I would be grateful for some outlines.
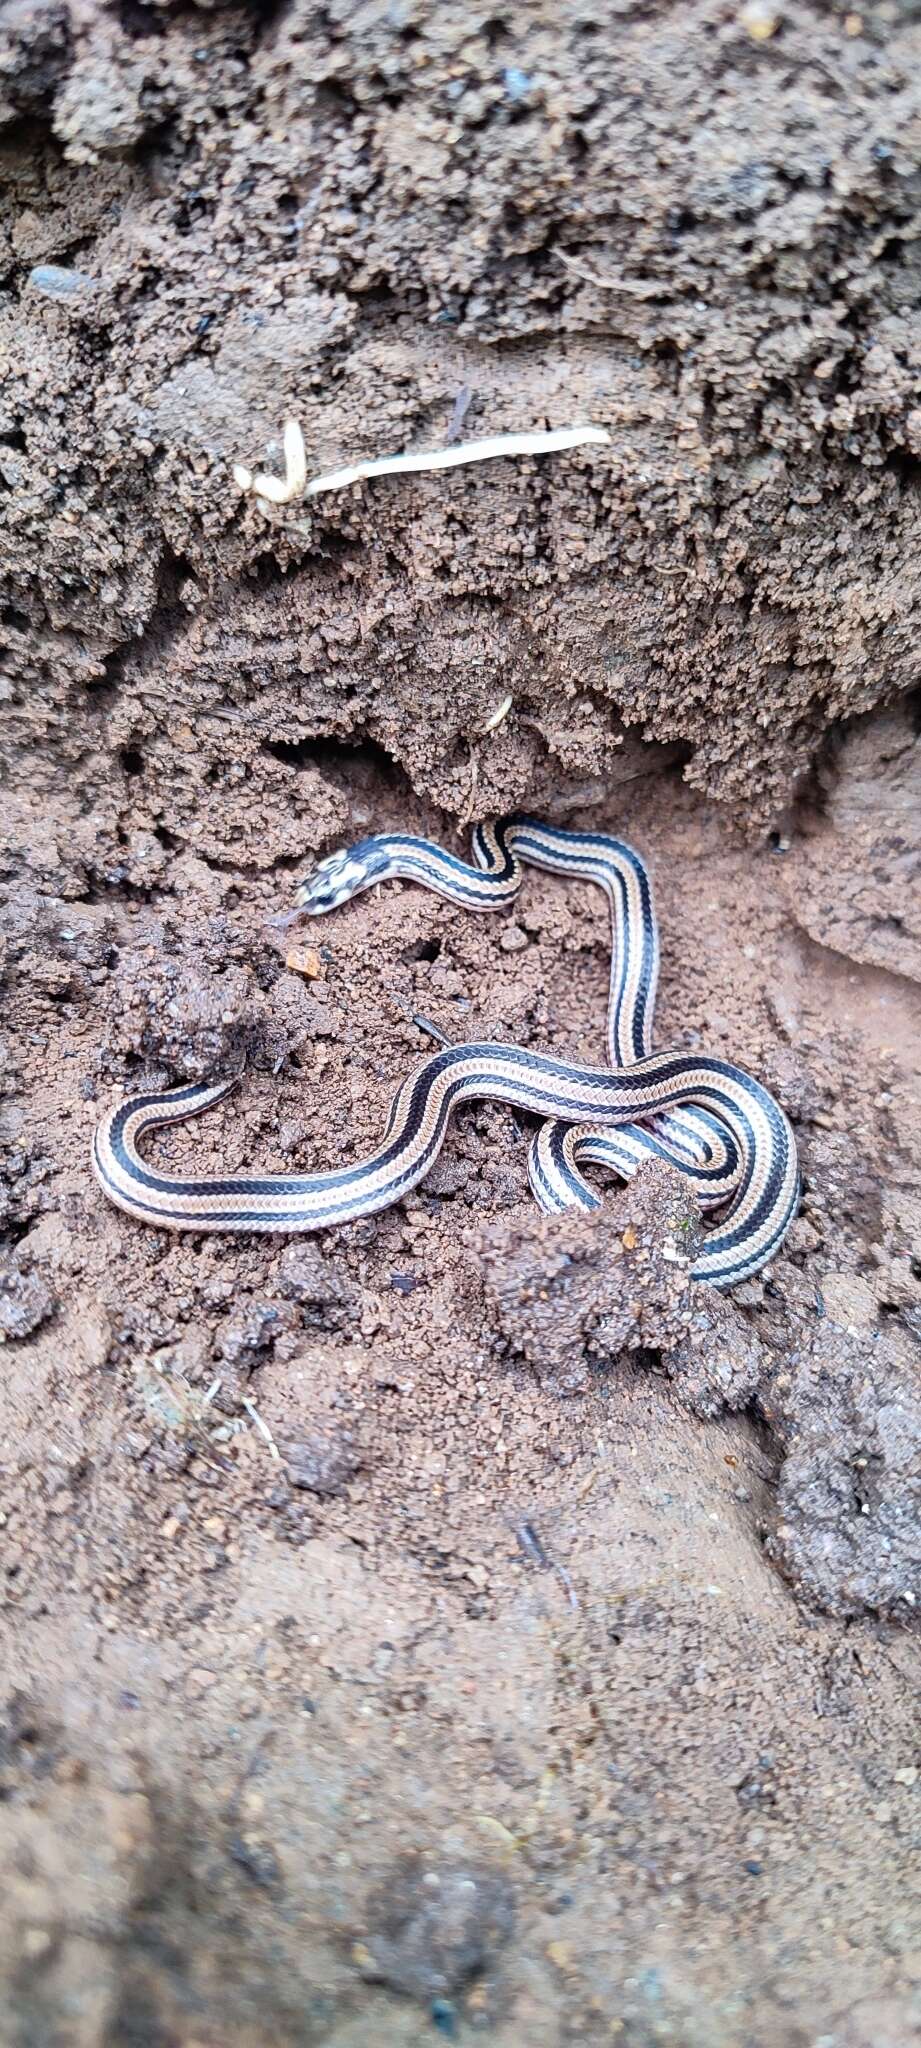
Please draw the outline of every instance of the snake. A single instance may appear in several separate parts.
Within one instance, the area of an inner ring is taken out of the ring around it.
[[[428,840],[401,833],[376,834],[321,860],[296,889],[297,912],[320,917],[336,910],[362,891],[392,878],[415,882],[467,909],[494,910],[515,900],[526,864],[592,881],[604,888],[611,908],[612,942],[606,1066],[595,1066],[492,1040],[449,1044],[425,1059],[396,1090],[380,1142],[366,1158],[321,1172],[196,1178],[159,1173],[145,1160],[139,1143],[149,1131],[194,1117],[227,1096],[240,1074],[129,1097],[100,1121],[94,1137],[91,1164],[109,1200],[139,1221],[167,1230],[294,1234],[340,1225],[391,1207],[425,1179],[441,1149],[453,1112],[467,1100],[495,1099],[542,1120],[528,1152],[530,1188],[545,1213],[597,1209],[599,1197],[580,1169],[598,1163],[627,1180],[651,1157],[663,1157],[685,1175],[702,1208],[723,1210],[690,1264],[690,1277],[725,1291],[761,1269],[776,1253],[799,1204],[800,1183],[794,1134],[782,1109],[762,1084],[729,1061],[703,1053],[651,1050],[659,960],[658,928],[648,870],[639,854],[612,835],[569,830],[518,814],[473,827],[471,863]]]

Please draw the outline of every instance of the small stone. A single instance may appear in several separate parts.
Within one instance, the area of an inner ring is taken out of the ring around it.
[[[758,42],[766,41],[772,38],[780,25],[780,17],[766,0],[746,0],[737,17],[740,25],[752,39]]]
[[[878,1311],[875,1294],[867,1281],[855,1274],[843,1271],[831,1271],[821,1275],[820,1284],[825,1313],[833,1322],[846,1331],[872,1332],[876,1326]]]
[[[300,947],[294,946],[287,951],[285,965],[290,971],[298,973],[308,978],[325,978],[325,965],[318,950],[312,947]]]
[[[279,1310],[273,1303],[262,1300],[252,1300],[241,1305],[231,1318],[221,1340],[221,1356],[229,1362],[236,1364],[260,1357],[271,1348],[279,1329]]]
[[[507,953],[514,953],[522,950],[528,946],[528,936],[516,922],[507,926],[500,939],[500,948]]]
[[[518,1846],[515,1835],[493,1815],[478,1815],[477,1824],[481,1832],[501,1850],[507,1858],[516,1852]],[[462,1688],[469,1693],[475,1693],[476,1687],[472,1681],[466,1681]]]
[[[53,1774],[56,1782],[60,1784],[82,1784],[86,1782],[89,1774],[85,1759],[73,1756],[64,1756],[56,1763]]]
[[[341,1494],[360,1468],[361,1455],[352,1433],[340,1426],[331,1425],[318,1427],[302,1440],[291,1442],[280,1446],[292,1485],[313,1492],[322,1498],[334,1498]]]
[[[50,1954],[53,1946],[52,1936],[47,1929],[35,1927],[25,1929],[22,1940],[22,1951],[24,1958],[33,1963],[37,1963]]]
[[[67,300],[95,289],[95,281],[85,273],[55,265],[40,265],[34,267],[29,274],[28,283],[45,297],[58,300]]]
[[[209,1689],[217,1681],[217,1672],[204,1667],[192,1667],[187,1674],[187,1685],[192,1692],[200,1694]]]
[[[442,1153],[426,1177],[424,1185],[426,1195],[449,1199],[463,1190],[471,1179],[471,1162],[463,1159],[454,1158]]]
[[[281,1872],[275,1852],[269,1844],[249,1835],[238,1835],[231,1838],[229,1847],[232,1859],[256,1885],[263,1889],[274,1890],[281,1884]]]
[[[471,1864],[426,1866],[421,1860],[405,1859],[396,1865],[387,1884],[372,1904],[367,1945],[371,1961],[364,1972],[429,2006],[430,2012],[436,2002],[448,2005],[466,1983],[489,1967],[513,1930],[514,1914],[511,1890],[505,1879],[493,1871]]]
[[[277,1269],[278,1292],[287,1300],[298,1304],[305,1312],[305,1319],[310,1326],[339,1330],[354,1321],[357,1309],[357,1293],[350,1277],[322,1253],[317,1245],[307,1242],[289,1245],[282,1254]]]
[[[910,1788],[915,1785],[919,1777],[919,1769],[914,1766],[908,1766],[894,1772],[893,1777],[895,1783]]]
[[[0,1340],[21,1340],[31,1334],[53,1315],[56,1305],[53,1295],[38,1274],[24,1272],[9,1263],[0,1267]]]
[[[528,74],[519,67],[513,65],[506,67],[503,71],[502,77],[505,90],[510,99],[516,102],[526,97],[532,89],[532,81]]]

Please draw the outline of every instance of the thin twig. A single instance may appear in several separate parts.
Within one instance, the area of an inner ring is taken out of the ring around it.
[[[273,1437],[268,1427],[249,1398],[242,1396],[242,1404],[251,1418],[256,1428],[268,1445],[271,1456],[276,1460],[280,1460],[281,1455]]]
[[[478,757],[472,742],[468,739],[470,775],[470,786],[466,804],[463,812],[459,818],[459,826],[461,830],[469,824],[474,816],[479,778],[479,766]]]
[[[415,1027],[432,1037],[435,1041],[446,1047],[450,1046],[453,1042],[441,1029],[430,1020],[418,1013],[412,1013],[411,1021]]]
[[[648,299],[667,295],[668,286],[649,280],[634,280],[611,274],[606,275],[596,272],[577,258],[560,249],[553,252],[561,263],[579,277],[600,289],[615,291],[642,299]]]
[[[548,1555],[532,1522],[525,1520],[516,1524],[515,1533],[520,1548],[540,1569],[549,1569],[558,1577],[566,1592],[569,1604],[573,1610],[579,1611],[579,1602],[569,1573],[559,1561]]]
[[[569,1605],[575,1611],[579,1611],[580,1604],[570,1576],[567,1570],[558,1560],[550,1559],[551,1568],[559,1578],[566,1592]]]
[[[472,393],[469,386],[463,385],[458,392],[455,398],[451,417],[445,438],[447,446],[457,442],[468,410],[472,399]]]
[[[516,1525],[515,1534],[520,1547],[527,1556],[542,1569],[548,1569],[550,1561],[537,1532],[530,1521],[524,1520]]]

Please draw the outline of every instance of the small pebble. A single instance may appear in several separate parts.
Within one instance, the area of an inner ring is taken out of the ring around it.
[[[202,1693],[211,1687],[216,1681],[218,1675],[215,1671],[202,1667],[194,1667],[188,1671],[187,1683],[190,1690],[196,1693]]]
[[[349,1482],[361,1468],[362,1458],[359,1448],[351,1432],[342,1425],[317,1426],[302,1440],[280,1444],[280,1450],[286,1464],[288,1477],[294,1487],[311,1491],[323,1498],[335,1498],[344,1492]]]
[[[516,66],[507,66],[503,72],[503,83],[509,98],[516,102],[526,97],[532,88],[532,80],[523,70]]]
[[[56,300],[65,300],[94,289],[94,280],[84,273],[55,265],[38,265],[30,271],[28,283],[45,296]]]
[[[281,1882],[281,1871],[274,1851],[269,1844],[249,1836],[236,1835],[231,1840],[229,1846],[232,1859],[256,1885],[264,1889],[274,1890]]]
[[[322,978],[325,974],[325,967],[319,951],[312,947],[305,948],[294,946],[286,953],[285,964],[288,969],[309,978]]]
[[[22,1952],[25,1959],[32,1963],[37,1963],[49,1954],[53,1945],[52,1936],[45,1928],[32,1927],[25,1930],[22,1939]]]
[[[403,1858],[391,1869],[387,1882],[370,1905],[370,1926],[365,1945],[371,1962],[365,1973],[426,2005],[434,2023],[441,2012],[443,2033],[455,2024],[454,1995],[490,1968],[514,1929],[514,1904],[510,1887],[500,1873],[471,1863],[426,1865],[420,1858]]]
[[[754,41],[766,41],[772,38],[780,25],[780,17],[770,5],[766,4],[766,0],[746,0],[746,4],[741,8],[738,18],[739,23]]]
[[[30,1335],[55,1312],[55,1300],[45,1283],[37,1273],[25,1272],[10,1264],[4,1264],[0,1269],[0,1344],[5,1340],[20,1340]]]

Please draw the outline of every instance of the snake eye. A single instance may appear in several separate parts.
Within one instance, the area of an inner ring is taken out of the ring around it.
[[[329,861],[324,861],[297,888],[296,901],[299,907],[318,913],[327,911],[335,907],[339,901],[344,901],[348,892],[340,889],[337,882],[338,866]]]

